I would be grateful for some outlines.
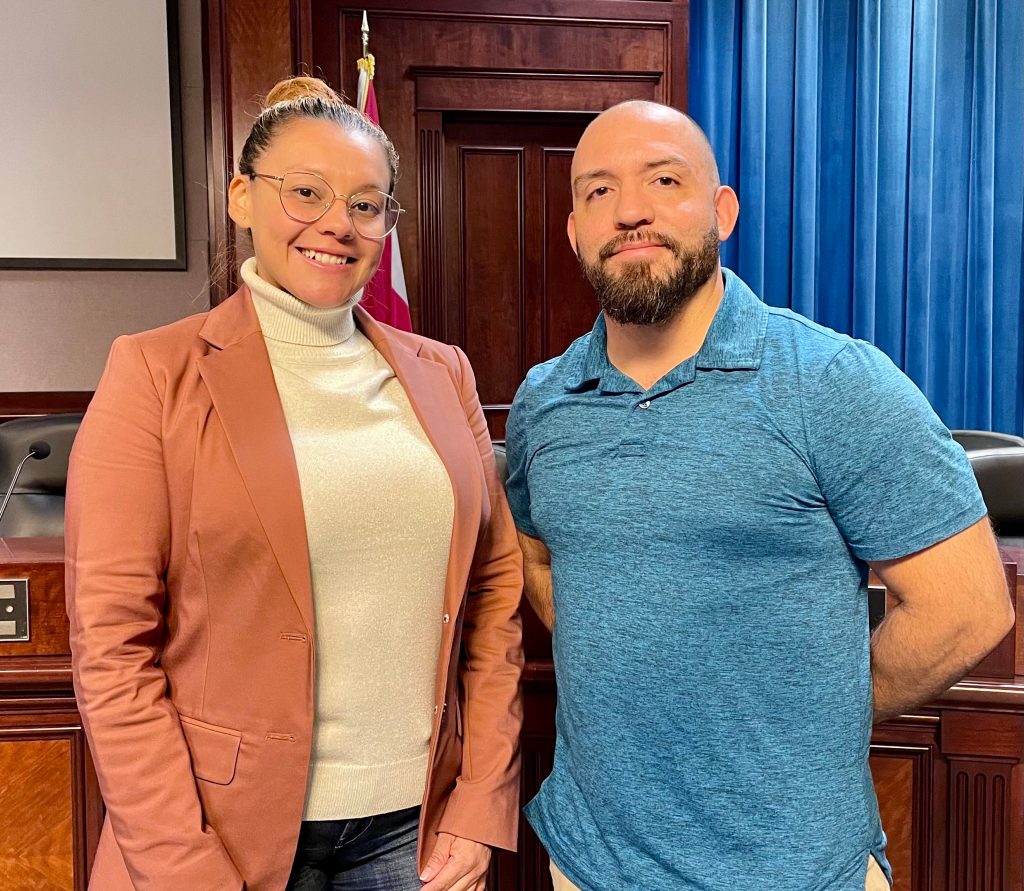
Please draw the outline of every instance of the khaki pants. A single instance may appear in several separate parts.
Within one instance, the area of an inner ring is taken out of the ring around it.
[[[890,891],[890,887],[884,873],[873,856],[869,854],[865,886],[865,891]],[[581,891],[565,877],[552,862],[550,867],[555,891]]]

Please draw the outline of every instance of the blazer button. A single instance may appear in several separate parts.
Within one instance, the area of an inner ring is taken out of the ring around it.
[[[450,615],[447,613],[445,613],[442,620],[444,624],[445,624],[449,623],[450,619]]]

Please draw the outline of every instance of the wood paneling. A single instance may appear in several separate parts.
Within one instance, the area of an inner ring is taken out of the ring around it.
[[[570,210],[569,169],[573,148],[589,117],[507,113],[453,113],[443,116],[441,139],[445,148],[442,210],[443,238],[436,248],[446,268],[441,293],[444,308],[429,315],[442,323],[428,334],[463,347],[472,361],[492,437],[502,439],[508,408],[528,368],[563,350],[591,326],[598,310],[593,293],[580,272],[566,234],[566,221]]]
[[[426,303],[434,293],[430,280],[436,250],[423,243],[435,236],[436,216],[420,218],[419,210],[436,207],[436,201],[425,196],[419,180],[433,160],[416,155],[424,143],[423,130],[448,133],[440,119],[454,112],[541,112],[545,114],[593,114],[626,98],[650,98],[685,106],[685,82],[673,79],[677,70],[685,70],[686,44],[677,38],[686,32],[686,3],[628,3],[612,0],[602,4],[599,19],[591,6],[584,12],[581,4],[523,2],[511,16],[506,5],[486,1],[467,9],[467,4],[382,2],[368,8],[371,28],[371,49],[378,61],[375,85],[382,122],[403,159],[403,170],[396,197],[409,210],[399,231],[416,329],[436,338],[441,334],[428,323],[437,313]],[[334,84],[354,94],[356,61],[361,51],[359,28],[363,9],[332,0],[313,0],[313,66]]]
[[[1001,891],[1009,887],[1006,883],[1007,807],[1009,803],[1009,771],[1005,766],[983,765],[954,759],[950,766],[950,815],[952,843],[949,852],[950,891]]]
[[[553,90],[559,93],[558,111],[592,114],[597,110],[629,99],[642,98],[655,100],[659,98],[660,73],[619,71],[597,74],[576,74],[568,72],[528,72],[489,70],[481,72],[414,69],[410,72],[415,79],[417,107],[426,110],[452,110],[548,112],[552,110],[544,106],[544,101]]]
[[[956,709],[943,714],[941,744],[949,765],[948,803],[950,842],[948,855],[950,891],[1018,891],[1022,877],[1021,845],[1024,840],[1024,825],[1021,820],[1024,785],[1024,713],[1009,714],[976,709]]]
[[[308,43],[308,16],[301,16],[304,5],[296,0],[208,0],[204,4],[204,65],[206,73],[207,140],[211,274],[211,305],[218,304],[237,288],[239,263],[252,252],[247,233],[236,229],[227,214],[227,187],[235,172],[235,164],[264,96],[277,81],[298,71],[304,25]]]
[[[419,300],[414,300],[415,288],[409,289],[414,328],[422,332],[445,330],[447,323],[445,312],[445,230],[444,205],[445,159],[442,115],[434,110],[418,114],[419,126],[418,146],[419,150],[419,215],[422,227],[421,244],[421,273],[419,277]],[[414,273],[406,266],[407,271],[411,277]],[[412,279],[407,277],[407,286]]]
[[[41,739],[29,732],[0,733],[0,816],[0,837],[6,841],[0,851],[0,873],[3,877],[3,888],[15,889],[71,888],[74,880],[72,805],[72,742],[68,739]]]
[[[542,358],[559,355],[579,336],[590,328],[598,313],[596,297],[580,271],[576,258],[569,246],[565,225],[572,208],[570,182],[572,151],[567,148],[547,146],[543,151],[543,251],[544,263],[543,320],[543,341],[537,354]]]
[[[93,391],[40,391],[36,392],[8,392],[0,393],[0,422],[21,417],[35,416],[56,413],[66,413],[81,412],[85,410],[92,398]],[[8,481],[0,481],[5,490]]]
[[[25,578],[29,579],[30,629],[31,639],[27,642],[7,642],[0,644],[0,696],[6,691],[71,690],[71,676],[68,620],[66,612],[64,590],[63,538],[0,538],[0,578]]]
[[[64,568],[62,558],[53,562],[44,564],[11,562],[3,564],[0,570],[0,580],[7,578],[27,578],[29,582],[31,640],[23,642],[4,642],[2,648],[3,656],[34,656],[38,657],[61,656],[69,660],[68,626],[64,596]]]
[[[556,702],[556,693],[553,673],[550,667],[535,663],[524,676],[524,724],[521,740],[523,764],[522,769],[522,795],[524,804],[535,796],[553,767],[553,741],[555,733],[554,721]],[[506,871],[509,876],[499,889],[528,891],[552,891],[548,855],[525,819],[521,817],[520,834],[520,848],[516,855],[502,854],[500,858],[506,862]]]
[[[458,341],[470,357],[478,380],[478,389],[482,403],[510,403],[521,378],[523,282],[522,262],[524,153],[521,147],[497,148],[449,143],[452,165],[450,205],[458,209],[446,223],[451,227],[448,240],[459,263],[448,280],[449,320],[457,319]]]
[[[894,891],[925,891],[929,886],[928,851],[930,847],[930,819],[933,759],[933,746],[875,744],[871,749],[870,764],[878,799],[882,823],[888,838],[887,855],[894,872]]]
[[[67,618],[64,605],[63,539],[0,539],[0,578],[27,577],[30,583],[31,642],[0,644],[0,887],[5,891],[84,891],[102,822],[102,803],[71,685]]]
[[[1024,654],[1018,652],[1018,647],[1024,648],[1018,641],[1021,630],[1024,626],[1018,625],[1008,633],[1004,639],[985,658],[972,672],[972,676],[999,679],[1013,679],[1017,671],[1018,664],[1017,657]],[[1014,592],[1020,567],[1014,562],[1003,562],[1009,592]]]
[[[983,754],[988,757],[1007,759],[1013,761],[1024,760],[1024,750],[1021,746],[1021,741],[1024,737],[1024,714],[991,714],[979,711],[960,710],[951,712],[944,717],[941,740],[943,753],[948,756]]]
[[[70,689],[33,697],[0,695],[0,820],[0,887],[7,891],[85,891],[101,827],[103,808],[81,721]]]

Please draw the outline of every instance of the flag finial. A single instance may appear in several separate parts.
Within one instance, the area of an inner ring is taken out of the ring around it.
[[[368,54],[369,34],[369,25],[366,11],[364,9],[363,13],[361,27],[362,49],[364,58]]]

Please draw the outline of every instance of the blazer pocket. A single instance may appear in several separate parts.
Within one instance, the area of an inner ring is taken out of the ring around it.
[[[216,784],[223,785],[230,784],[234,777],[242,732],[204,722],[179,714],[180,721],[191,758],[194,777]]]

